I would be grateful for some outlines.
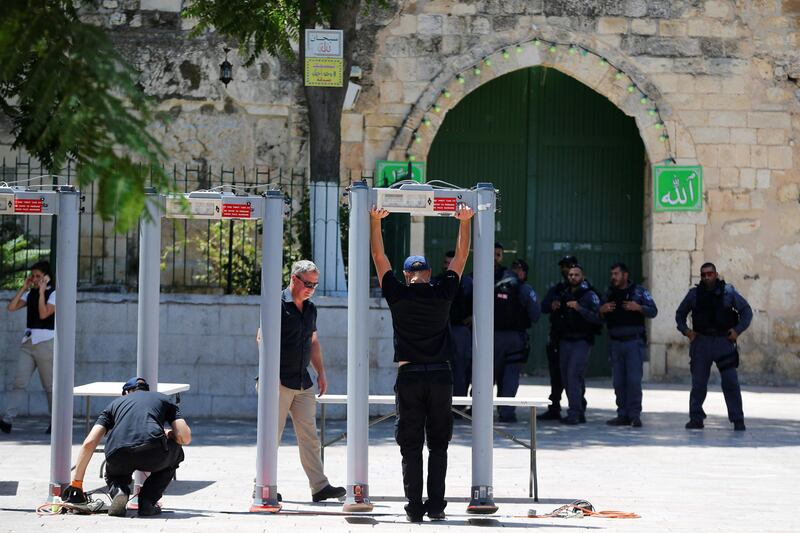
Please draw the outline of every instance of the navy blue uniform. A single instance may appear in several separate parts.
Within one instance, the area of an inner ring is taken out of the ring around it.
[[[472,329],[471,325],[473,292],[473,279],[471,275],[464,275],[461,279],[458,290],[450,308],[450,335],[452,346],[453,396],[466,396],[471,382],[472,362]],[[444,272],[433,278],[432,283],[439,283],[446,277]]]
[[[550,329],[546,349],[549,375],[550,379],[551,391],[549,398],[551,403],[549,409],[557,414],[560,414],[560,404],[561,398],[564,388],[561,377],[559,350],[558,351],[559,340],[557,334],[559,329],[558,322],[560,315],[552,312],[552,303],[559,300],[561,293],[569,287],[567,281],[562,281],[551,286],[548,290],[544,298],[541,303],[541,312],[545,314],[549,314],[550,320]],[[586,403],[584,398],[583,403],[585,408]]]
[[[561,307],[555,312],[559,314],[558,323],[559,353],[561,376],[569,404],[567,418],[569,422],[585,421],[586,406],[584,402],[585,378],[591,347],[594,343],[594,337],[599,331],[599,327],[602,323],[598,313],[600,302],[599,297],[585,280],[575,291],[568,289],[562,292],[560,296]],[[572,310],[565,305],[570,301],[578,301],[579,311]]]
[[[646,334],[644,322],[645,318],[652,319],[657,315],[658,310],[648,290],[638,284],[630,283],[625,289],[609,288],[602,299],[602,304],[613,302],[617,305],[614,311],[603,316],[607,328],[609,340],[609,358],[612,368],[613,383],[615,392],[618,417],[633,420],[640,418],[642,409],[642,391],[643,363],[646,358]],[[642,305],[642,311],[625,311],[623,304],[626,300]]]
[[[536,293],[528,284],[519,281],[516,274],[511,271],[506,271],[506,277],[501,282],[510,282],[508,291],[516,291],[512,296],[496,289],[495,295],[494,348],[494,379],[498,388],[498,397],[515,397],[518,390],[521,370],[528,357],[528,337],[527,330],[534,323],[538,322],[541,313]],[[499,406],[498,410],[500,421],[516,421],[515,406]],[[507,306],[507,311],[498,314],[499,306]],[[498,301],[502,296],[505,301]]]
[[[707,394],[707,387],[712,364],[716,364],[720,373],[721,383],[730,421],[735,423],[744,421],[741,393],[737,371],[739,356],[736,343],[728,339],[728,331],[733,328],[739,335],[749,327],[753,316],[750,305],[731,285],[718,280],[713,289],[708,290],[701,284],[690,289],[676,311],[676,319],[677,329],[684,334],[688,331],[687,320],[688,313],[692,313],[692,328],[698,335],[690,345],[690,368],[692,379],[689,410],[691,420],[700,422],[707,417],[702,407]]]

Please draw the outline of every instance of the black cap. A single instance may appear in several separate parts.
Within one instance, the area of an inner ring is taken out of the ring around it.
[[[497,248],[504,249],[504,247],[502,243],[500,241],[496,241],[494,245],[494,248],[497,249]]]
[[[511,267],[512,269],[517,268],[521,269],[521,270],[527,274],[529,271],[529,266],[526,261],[520,258],[518,258],[512,263]]]
[[[573,266],[578,264],[578,261],[576,257],[572,255],[566,255],[559,260],[558,265],[561,266]]]

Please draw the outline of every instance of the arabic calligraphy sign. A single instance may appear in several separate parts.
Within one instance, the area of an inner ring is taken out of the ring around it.
[[[343,87],[343,30],[315,30],[306,29],[305,34],[305,49],[304,82],[306,86],[327,87]]]
[[[333,30],[305,29],[305,58],[343,58],[343,30]]]
[[[680,211],[702,211],[703,207],[702,196],[702,166],[655,166],[653,170],[654,184],[653,190],[654,196],[654,212]]]
[[[335,58],[305,58],[305,86],[314,87],[342,87],[343,83],[343,78],[342,74],[343,68],[343,60]]]
[[[376,187],[388,187],[398,181],[411,179],[420,183],[425,183],[425,162],[413,162],[410,167],[412,175],[408,176],[409,162],[379,160],[376,164],[375,178],[374,181]]]

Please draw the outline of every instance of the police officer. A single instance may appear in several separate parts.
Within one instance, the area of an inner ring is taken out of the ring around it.
[[[527,330],[540,319],[540,309],[536,293],[526,282],[529,266],[524,260],[518,259],[513,262],[511,267],[495,285],[494,322],[494,378],[498,388],[498,397],[514,397],[518,391],[520,374],[523,365],[527,360],[529,353],[529,341]],[[498,406],[499,422],[516,422],[515,406]]]
[[[504,247],[501,242],[497,241],[494,246],[494,278],[495,284],[502,279],[506,272],[506,267],[502,264],[504,253]]]
[[[646,356],[646,341],[645,318],[653,319],[657,314],[657,307],[647,289],[629,281],[629,269],[623,262],[612,264],[610,271],[610,286],[603,297],[599,312],[606,323],[609,340],[609,359],[612,366],[613,382],[616,398],[617,416],[607,421],[607,425],[641,427],[643,361]]]
[[[449,363],[451,346],[448,340],[449,310],[458,290],[459,282],[469,253],[472,209],[459,204],[455,213],[459,226],[455,255],[443,279],[439,283],[431,284],[431,269],[423,256],[409,256],[403,264],[405,284],[396,278],[385,253],[380,220],[390,214],[385,210],[372,207],[370,230],[371,254],[382,290],[392,316],[395,352],[394,359],[399,365],[395,387],[396,397],[396,425],[395,436],[401,452],[404,490],[408,503],[405,507],[408,521],[421,522],[425,513],[433,520],[445,519],[445,481],[447,466],[447,447],[452,436],[453,418],[451,413],[452,399],[452,375]],[[427,503],[422,503],[423,473],[422,448],[427,437],[428,453]]]
[[[472,346],[472,301],[473,279],[468,273],[461,278],[458,290],[450,308],[450,331],[453,355],[452,365],[453,379],[453,396],[466,396],[471,380]],[[444,256],[442,266],[442,272],[433,278],[433,283],[439,283],[445,278],[455,255],[455,250],[449,250]]]
[[[719,279],[714,263],[704,263],[701,268],[701,283],[690,289],[676,311],[677,329],[690,340],[690,368],[692,379],[690,398],[690,421],[685,425],[686,429],[703,429],[706,415],[702,407],[707,393],[707,387],[712,364],[716,364],[721,376],[721,385],[727,408],[729,421],[733,423],[736,431],[745,431],[741,392],[737,372],[739,355],[736,343],[738,336],[749,327],[753,315],[750,305],[732,286]],[[687,315],[692,313],[692,328],[687,327]]]
[[[560,400],[564,389],[562,382],[558,347],[559,341],[557,334],[560,328],[559,324],[560,314],[555,312],[560,296],[569,286],[568,279],[569,268],[578,263],[577,257],[571,255],[566,255],[558,263],[562,280],[549,288],[541,304],[542,313],[549,314],[550,322],[550,330],[546,350],[551,389],[550,399],[551,403],[547,411],[537,416],[538,420],[561,420]],[[586,403],[583,399],[584,408]]]
[[[561,419],[562,423],[570,425],[585,423],[585,413],[586,407],[583,401],[585,386],[585,373],[588,366],[589,355],[595,335],[599,334],[602,322],[598,314],[600,303],[598,295],[585,280],[582,266],[575,264],[569,268],[567,280],[570,286],[560,294],[559,300],[554,302],[552,310],[559,315],[558,322],[559,353],[561,374],[569,405],[567,416]]]

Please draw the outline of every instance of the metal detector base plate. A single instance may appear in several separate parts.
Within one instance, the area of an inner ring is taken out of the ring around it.
[[[468,505],[467,509],[467,513],[472,514],[493,514],[498,511],[498,507],[493,503],[485,503],[477,504],[473,505],[473,504]]]
[[[371,503],[366,501],[364,502],[345,502],[342,508],[342,511],[348,513],[360,513],[371,512],[375,506]]]
[[[254,513],[270,513],[275,514],[279,512],[282,507],[280,504],[274,505],[254,505],[250,505],[249,512]]]

